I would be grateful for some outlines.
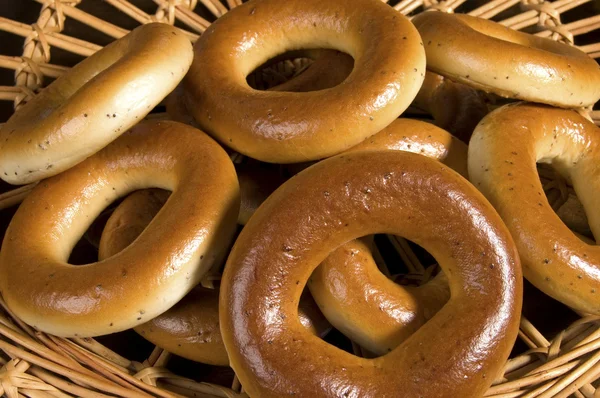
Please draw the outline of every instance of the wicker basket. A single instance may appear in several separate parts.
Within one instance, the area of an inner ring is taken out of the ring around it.
[[[231,369],[217,369],[182,360],[128,332],[97,339],[63,339],[34,330],[13,316],[0,298],[0,376],[0,393],[10,397],[68,397],[145,396],[246,397]],[[0,120],[5,119],[53,78],[58,77],[79,60],[90,55],[112,40],[121,37],[138,24],[158,21],[178,25],[193,41],[217,18],[239,4],[242,0],[103,0],[3,0],[0,13],[11,17],[0,16],[0,72],[0,110]],[[527,285],[524,311],[517,343],[501,377],[485,395],[498,398],[527,397],[597,397],[595,380],[600,379],[600,317],[577,314]],[[403,0],[392,5],[401,13],[410,15],[427,10],[463,13],[496,20],[507,26],[575,45],[595,58],[600,58],[600,2],[596,0],[560,0],[553,2],[538,0]],[[393,249],[410,272],[404,278],[421,283],[428,279],[434,267],[424,267],[408,242],[399,238],[387,237],[386,245]],[[305,67],[303,59],[281,63],[252,76],[254,86],[268,86],[287,79]],[[549,201],[556,210],[573,195],[572,189],[551,170],[541,169],[540,173]],[[16,189],[6,186],[0,197],[0,230],[4,231],[16,205],[30,192],[33,184]],[[596,123],[600,123],[600,110],[584,109]],[[355,354],[362,355],[361,347],[352,344]]]

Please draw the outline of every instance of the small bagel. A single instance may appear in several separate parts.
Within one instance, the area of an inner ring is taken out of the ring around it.
[[[466,15],[437,12],[425,12],[411,19],[422,37],[427,57],[427,69],[473,87],[505,97],[550,104],[569,108],[593,105],[600,97],[600,67],[596,61],[577,48],[552,40],[516,31],[489,20]]]
[[[488,113],[488,107],[482,94],[477,90],[464,84],[456,83],[435,73],[427,71],[424,82],[412,105],[431,114],[438,126],[448,131],[463,141],[468,142],[473,131],[478,122]]]
[[[467,145],[446,131],[430,123],[412,119],[398,118],[383,130],[344,152],[347,153],[365,151],[377,151],[386,150],[410,152],[420,154],[443,162],[465,177],[467,177]],[[315,163],[308,162],[286,166],[294,175]]]
[[[199,124],[222,143],[245,155],[265,162],[290,163],[315,160],[333,155],[353,146],[387,126],[407,108],[416,95],[424,79],[425,69],[424,51],[417,31],[407,18],[378,0],[333,1],[309,0],[301,1],[251,0],[227,13],[210,26],[193,47],[196,59],[184,81],[186,106]],[[353,72],[339,85],[326,90],[297,93],[253,90],[247,85],[246,76],[267,60],[277,55],[307,47],[336,49],[351,55],[355,62]]]
[[[572,182],[574,189],[586,212],[591,230],[596,240],[600,235],[600,187],[598,177],[598,163],[600,159],[600,129],[576,112],[527,103],[503,106],[486,116],[476,128],[469,146],[469,173],[471,180],[496,208],[511,232],[519,250],[523,267],[524,276],[540,290],[569,306],[585,313],[600,315],[600,248],[585,243],[566,227],[550,206],[542,188],[536,168],[536,162],[549,163],[568,181]]]
[[[401,286],[390,280],[380,272],[367,245],[359,240],[353,240],[333,252],[313,273],[308,282],[311,293],[323,313],[331,324],[359,345],[376,354],[382,355],[392,350],[413,334],[445,305],[451,296],[446,276],[441,272],[432,280],[419,287]]]
[[[312,274],[308,285],[315,300],[329,321],[339,330],[351,339],[374,353],[383,354],[394,348],[411,335],[428,320],[448,301],[450,294],[446,278],[442,273],[432,281],[418,288],[403,287],[389,280],[378,270],[368,246],[356,239],[335,250]],[[467,146],[445,131],[429,123],[408,119],[397,119],[388,127],[347,152],[393,150],[417,153],[443,162],[466,177],[467,173]]]
[[[55,175],[71,167],[97,152],[146,116],[182,79],[188,70],[193,58],[193,53],[189,39],[169,24],[151,23],[139,27],[81,62],[51,84],[15,113],[0,130],[0,177],[10,184],[25,184]]]
[[[135,327],[136,331],[154,344],[172,353],[194,361],[220,366],[227,366],[229,362],[219,328],[218,301],[219,289],[208,289],[197,286],[169,310],[147,322]],[[150,223],[168,199],[169,193],[163,190],[148,189],[134,192],[125,199],[114,211],[108,220],[101,236],[98,256],[101,261],[119,253],[132,243]],[[331,327],[310,296],[305,294],[300,301],[298,315],[303,326],[316,335],[323,336],[329,331]]]
[[[293,395],[305,397],[334,397],[345,396],[368,397],[404,396],[481,397],[502,369],[517,336],[522,298],[522,280],[518,255],[508,231],[493,208],[473,186],[446,166],[423,156],[397,151],[346,153],[323,161],[288,180],[263,203],[240,234],[228,258],[221,285],[220,306],[221,331],[231,364],[246,392],[252,397],[277,397]],[[406,341],[384,356],[373,359],[360,358],[330,345],[306,332],[296,319],[298,301],[305,283],[315,268],[337,247],[353,239],[378,232],[404,236],[422,246],[436,257],[449,280],[452,296],[448,304]]]
[[[430,123],[412,119],[399,118],[383,130],[359,144],[346,151],[345,153],[387,150],[409,152],[422,155],[442,162],[466,178],[467,174],[467,158],[468,150],[467,145],[446,131]]]
[[[93,336],[112,333],[133,327],[157,316],[172,306],[197,284],[207,270],[224,256],[235,231],[236,219],[239,208],[239,188],[232,162],[219,145],[200,131],[179,122],[142,122],[97,154],[69,170],[39,184],[20,206],[8,227],[0,253],[0,290],[9,308],[22,320],[39,330],[59,336]],[[104,261],[80,266],[72,266],[67,263],[71,249],[98,214],[114,200],[134,190],[151,187],[162,188],[173,192],[164,207],[134,243],[118,254]]]

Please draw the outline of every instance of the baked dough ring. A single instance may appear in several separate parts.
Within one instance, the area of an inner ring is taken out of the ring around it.
[[[163,121],[141,123],[99,153],[69,170],[39,184],[20,206],[7,230],[0,253],[0,290],[9,308],[22,320],[39,330],[59,336],[93,336],[111,333],[133,327],[155,317],[170,308],[198,283],[206,271],[224,256],[235,231],[239,202],[239,189],[233,164],[219,145],[200,131],[180,123]],[[72,266],[67,263],[71,249],[98,214],[112,201],[134,190],[157,186],[174,192],[165,207],[136,241],[124,251],[107,260],[82,266]]]
[[[218,308],[219,290],[197,286],[180,301],[164,313],[147,322],[135,327],[136,331],[154,344],[172,353],[194,361],[221,366],[230,365],[220,332]],[[119,205],[108,220],[102,234],[99,247],[99,259],[104,260],[122,251],[138,237],[160,210],[169,197],[169,192],[162,190],[148,189],[134,192]],[[320,312],[315,301],[306,293],[300,301],[298,315],[303,326],[316,335],[324,336],[332,327]]]
[[[446,131],[428,122],[405,118],[399,118],[383,130],[345,152],[347,153],[356,152],[390,150],[416,153],[443,162],[467,179],[467,162],[468,150],[467,145]]]
[[[566,179],[571,182],[586,212],[592,233],[596,239],[600,236],[600,191],[598,169],[600,157],[600,129],[576,112],[526,103],[503,106],[487,116],[476,128],[469,147],[469,174],[472,181],[486,196],[499,212],[512,234],[520,253],[525,277],[542,291],[567,305],[585,313],[600,315],[600,248],[586,244],[572,233],[553,211],[544,194],[536,168],[536,162],[549,163]]]
[[[353,341],[375,354],[383,355],[399,345],[430,319],[446,304],[450,297],[450,290],[445,275],[441,272],[432,280],[419,287],[402,286],[392,281],[380,272],[374,260],[369,246],[359,240],[353,240],[334,251],[311,275],[308,284],[312,295],[330,323]]]
[[[577,48],[548,39],[516,31],[492,21],[466,15],[437,12],[425,12],[411,19],[422,36],[427,56],[427,69],[482,90],[506,97],[550,104],[562,107],[582,107],[594,104],[600,97],[600,67],[596,61]]]
[[[425,157],[405,152],[383,151],[345,154],[318,163],[286,182],[265,201],[242,231],[229,255],[221,284],[220,307],[221,330],[231,363],[246,392],[252,397],[278,397],[292,395],[307,397],[376,397],[397,396],[476,397],[482,396],[502,369],[517,335],[522,297],[522,279],[518,255],[508,231],[493,208],[473,186],[446,166]],[[404,236],[422,246],[437,258],[449,279],[452,297],[447,305],[405,342],[384,356],[374,359],[360,358],[334,347],[304,331],[296,319],[298,301],[305,283],[314,269],[328,256],[332,249],[358,237],[380,232]]]
[[[353,146],[387,126],[410,105],[423,81],[425,70],[425,56],[419,34],[409,20],[385,4],[371,0],[333,0],[324,2],[320,0],[289,1],[271,0],[254,0],[237,7],[212,24],[196,43],[194,48],[196,59],[184,81],[187,108],[202,127],[224,144],[245,155],[262,161],[276,163],[292,163],[319,159],[333,155]],[[246,76],[267,60],[277,55],[304,47],[337,49],[351,55],[355,61],[354,70],[343,83],[330,89],[302,93],[251,90],[246,81]]]
[[[169,24],[152,23],[141,26],[84,60],[51,84],[15,113],[0,130],[0,178],[12,184],[25,184],[58,174],[97,152],[146,116],[182,79],[188,70],[193,58],[193,53],[189,39]]]

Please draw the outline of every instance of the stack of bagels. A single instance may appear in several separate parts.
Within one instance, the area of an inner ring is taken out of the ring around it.
[[[145,24],[81,62],[19,109],[0,130],[0,178],[13,185],[38,182],[11,220],[0,249],[0,292],[11,312],[37,330],[63,337],[99,336],[131,329],[167,351],[194,361],[232,367],[249,397],[481,397],[500,374],[517,337],[523,297],[523,277],[548,295],[579,312],[600,315],[600,252],[592,238],[600,236],[600,132],[584,111],[600,99],[600,65],[577,48],[466,15],[424,12],[410,20],[379,0],[250,0],[214,22],[193,46],[179,28],[159,23]],[[430,252],[442,270],[418,287],[398,285],[378,268],[378,250],[372,235],[384,233],[404,237]],[[585,237],[568,229],[544,194],[536,164],[549,164],[575,189],[593,236]],[[311,64],[289,80],[262,91],[248,85],[249,74],[287,58],[308,58]],[[73,247],[107,207],[118,204],[97,230],[98,262],[82,265],[68,264]],[[359,357],[322,340],[334,327],[369,353]],[[410,106],[432,116],[434,123],[401,117]],[[165,104],[170,121],[145,118],[160,103]],[[504,97],[504,106],[491,106],[489,96]]]

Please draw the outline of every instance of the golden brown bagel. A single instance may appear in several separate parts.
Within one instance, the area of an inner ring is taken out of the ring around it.
[[[263,161],[275,163],[289,163],[314,160],[333,155],[351,147],[387,126],[407,108],[416,95],[424,79],[425,67],[424,51],[418,33],[408,19],[378,0],[333,0],[325,2],[318,0],[291,1],[268,0],[251,0],[229,12],[212,24],[196,43],[194,48],[196,59],[184,81],[186,105],[198,123],[224,144],[245,155]],[[343,83],[326,90],[298,93],[253,90],[247,85],[246,76],[267,60],[279,54],[308,47],[336,49],[351,55],[355,61],[353,71]]]
[[[71,167],[97,152],[142,119],[170,92],[176,87],[188,70],[192,61],[193,53],[189,39],[169,24],[152,23],[141,26],[84,60],[51,84],[15,113],[0,130],[0,178],[12,184],[24,184],[55,175]]]
[[[412,119],[398,118],[386,128],[344,152],[348,153],[359,151],[374,151],[389,150],[410,152],[420,154],[443,162],[467,178],[467,145],[446,131],[430,123]],[[315,163],[313,161],[299,164],[288,165],[287,169],[296,174]]]
[[[485,117],[476,128],[469,147],[469,174],[472,181],[489,199],[503,218],[512,234],[520,253],[524,276],[542,291],[560,301],[584,313],[600,315],[600,248],[586,244],[572,233],[553,211],[544,194],[536,168],[536,162],[551,164],[565,178],[571,182],[586,212],[592,232],[596,238],[600,235],[600,188],[598,184],[598,163],[600,159],[600,129],[576,112],[526,103],[503,106]]]
[[[508,231],[493,208],[473,186],[446,166],[425,157],[403,152],[384,151],[344,154],[318,163],[289,180],[266,200],[242,231],[229,256],[221,284],[220,307],[221,330],[230,361],[246,392],[252,397],[278,397],[292,395],[307,397],[376,397],[397,396],[478,397],[484,393],[501,370],[517,335],[522,297],[522,282],[518,255]],[[416,242],[435,256],[448,277],[452,293],[450,301],[412,337],[384,356],[374,359],[359,358],[332,346],[306,332],[296,320],[297,304],[304,285],[312,272],[336,247],[361,236],[380,232],[396,234]]]
[[[600,97],[600,67],[595,61],[579,49],[559,42],[513,30],[495,22],[471,16],[438,12],[425,12],[411,19],[421,34],[427,55],[427,69],[479,89],[506,97],[550,104],[563,107],[582,107],[594,104]]]
[[[361,151],[376,151],[387,150],[411,152],[441,161],[466,178],[467,174],[467,156],[468,150],[467,145],[446,131],[430,123],[411,119],[399,118],[383,130],[350,149],[346,153]]]
[[[488,108],[482,94],[477,90],[464,84],[456,83],[435,73],[427,71],[424,82],[412,105],[431,114],[437,125],[453,134],[467,143],[473,131],[478,122],[488,113]]]
[[[334,251],[313,273],[308,282],[311,293],[328,320],[339,330],[361,346],[376,354],[383,355],[399,345],[414,333],[440,310],[450,298],[450,290],[445,275],[441,272],[432,280],[419,287],[401,286],[390,280],[378,270],[368,245],[358,240],[353,240]]]
[[[197,286],[180,301],[164,313],[149,321],[138,326],[134,329],[151,342],[172,353],[194,361],[221,366],[227,366],[229,362],[219,328],[218,301],[219,293],[218,289],[208,289]],[[115,210],[107,222],[101,237],[98,256],[101,261],[115,255],[130,245],[149,224],[159,211],[168,198],[169,192],[162,190],[147,189],[134,192],[125,199]],[[299,304],[299,318],[303,326],[319,337],[325,335],[331,327],[319,310],[316,304],[309,295],[304,295]]]
[[[167,310],[195,286],[209,268],[222,257],[234,233],[239,205],[239,189],[233,165],[225,152],[210,138],[198,130],[180,123],[163,121],[141,123],[103,150],[73,168],[39,184],[20,206],[7,230],[0,253],[0,290],[9,308],[21,319],[37,329],[59,336],[91,336],[112,333],[139,325]],[[134,190],[157,187],[174,191],[165,206],[135,242],[117,255],[101,262],[78,266],[69,265],[67,261],[71,250],[92,221],[110,202]]]

